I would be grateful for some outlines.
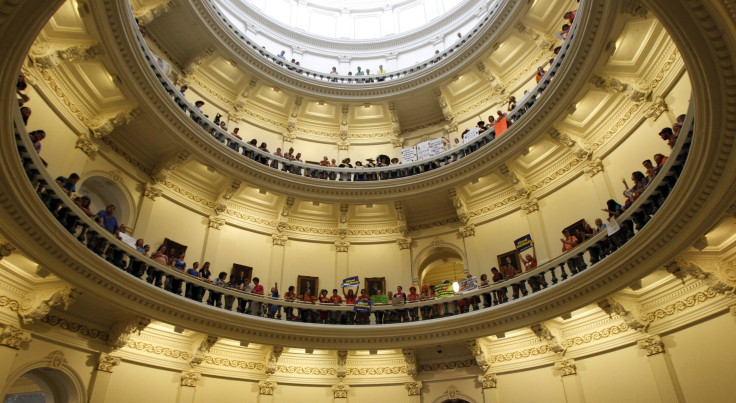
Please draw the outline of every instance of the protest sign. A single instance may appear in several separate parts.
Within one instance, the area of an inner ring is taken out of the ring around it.
[[[609,220],[608,225],[607,223],[606,228],[608,236],[610,236],[616,233],[620,228],[620,226],[617,221],[615,217],[611,217]]]
[[[371,300],[357,300],[355,303],[354,307],[354,311],[357,312],[366,312],[370,313],[371,312],[372,302]]]
[[[471,277],[463,280],[459,282],[461,293],[465,293],[473,291],[477,289],[478,289],[477,277]]]
[[[533,244],[530,234],[528,234],[514,241],[515,249],[516,247],[517,252],[521,253],[521,252],[526,250],[532,248]]]
[[[508,127],[508,125],[506,117],[501,118],[495,121],[494,126],[495,136],[498,137],[506,131]]]
[[[437,299],[454,296],[455,295],[451,283],[444,283],[435,286],[435,298]]]
[[[381,295],[375,295],[371,296],[371,299],[373,303],[380,304],[385,304],[388,302],[388,298],[387,295],[379,294]]]
[[[342,287],[355,287],[360,285],[359,278],[358,276],[353,276],[355,277],[350,277],[343,280]]]
[[[417,159],[417,152],[416,147],[411,146],[413,147],[406,148],[401,150],[401,162],[407,164],[405,163],[410,163],[416,161]]]

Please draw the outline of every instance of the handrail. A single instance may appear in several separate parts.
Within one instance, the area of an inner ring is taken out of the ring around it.
[[[39,156],[35,151],[24,126],[19,107],[13,110],[13,120],[20,161],[37,194],[47,208],[47,213],[87,248],[111,265],[125,271],[157,288],[164,285],[164,276],[170,281],[165,290],[181,295],[182,290],[173,285],[174,281],[179,281],[188,288],[195,287],[199,290],[193,299],[202,302],[207,291],[207,304],[221,306],[224,298],[226,309],[232,310],[234,302],[238,301],[237,312],[261,316],[264,306],[277,308],[278,314],[274,319],[281,319],[281,310],[289,311],[296,308],[314,321],[313,311],[339,311],[345,314],[352,311],[351,305],[316,304],[284,301],[224,287],[196,278],[144,256],[139,252],[121,241],[84,214],[63,191],[44,167]],[[440,299],[435,299],[398,305],[378,305],[373,308],[373,312],[397,311],[422,309],[422,320],[430,319],[429,314],[425,319],[424,312],[437,312],[435,307],[442,306],[454,313],[462,300],[474,307],[473,311],[492,309],[506,302],[503,297],[508,295],[507,289],[511,286],[514,299],[524,298],[529,294],[525,283],[532,283],[532,295],[569,278],[564,266],[573,276],[596,264],[612,254],[641,231],[655,213],[663,206],[677,181],[687,160],[694,129],[694,102],[691,100],[685,123],[673,151],[661,170],[642,194],[618,219],[621,229],[610,236],[605,232],[601,232],[572,250],[532,270],[501,282],[467,293]],[[482,296],[484,305],[482,309],[478,304]],[[560,270],[561,281],[557,276],[557,266]],[[588,252],[587,263],[584,255]]]
[[[175,103],[201,127],[215,139],[233,151],[251,159],[258,161],[275,169],[316,179],[348,181],[377,180],[391,180],[428,172],[465,157],[469,155],[495,139],[495,127],[485,131],[475,139],[427,159],[410,163],[371,168],[339,168],[316,165],[293,161],[263,151],[231,135],[212,122],[197,108],[191,104],[166,75],[158,65],[135,21],[132,10],[129,10],[129,22],[144,57],[160,83]],[[533,106],[546,87],[550,84],[568,54],[577,31],[579,19],[575,19],[563,44],[546,74],[526,96],[517,102],[517,106],[505,116],[510,125],[517,121]]]
[[[291,63],[264,49],[246,36],[238,31],[222,12],[219,7],[213,0],[208,0],[210,5],[214,11],[235,36],[239,38],[254,51],[278,65],[310,79],[323,82],[338,82],[342,84],[357,84],[376,83],[394,80],[405,77],[421,70],[433,67],[464,45],[488,22],[501,5],[500,1],[493,4],[481,21],[477,24],[462,38],[446,50],[412,66],[388,73],[363,76],[332,74],[312,70]]]

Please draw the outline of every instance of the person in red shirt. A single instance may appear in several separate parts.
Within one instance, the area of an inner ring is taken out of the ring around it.
[[[345,298],[346,305],[355,305],[356,297],[352,288],[346,293],[343,287],[342,291]],[[352,309],[346,312],[346,318],[347,324],[355,324],[355,313]]]
[[[527,272],[532,270],[537,267],[537,262],[535,246],[532,244],[532,255],[528,254],[521,258],[523,264],[525,268],[524,271]],[[534,276],[529,278],[529,284],[533,292],[539,291],[542,287],[542,285],[546,286],[546,282],[543,275],[538,276]]]
[[[409,290],[410,292],[406,297],[407,303],[411,304],[418,302],[419,298],[419,294],[417,294],[417,290],[415,286],[411,286]],[[408,309],[409,315],[409,321],[418,321],[418,311],[419,311],[418,307],[414,307]]]
[[[255,277],[252,280],[254,285],[253,289],[250,293],[262,296],[264,295],[264,287],[259,284],[259,278]],[[254,305],[256,306],[252,309],[251,313],[256,316],[262,316],[262,311],[263,303],[254,301]]]
[[[357,320],[358,324],[368,324],[369,322],[370,313],[368,312],[358,312],[357,315]],[[355,299],[360,300],[371,301],[371,297],[370,296],[365,289],[361,289],[361,295],[357,298]]]
[[[322,289],[320,293],[319,300],[320,304],[326,304],[330,302],[330,298],[327,295],[328,293],[326,289]],[[320,323],[325,324],[327,323],[328,317],[329,312],[325,310],[321,310],[320,309],[319,314]]]
[[[338,306],[342,304],[342,297],[338,295],[338,290],[333,288],[332,292],[332,296],[329,298],[329,302],[333,304]],[[330,312],[330,322],[333,324],[337,324],[340,320],[342,323],[342,311],[335,310]]]
[[[297,298],[295,291],[295,286],[289,286],[288,291],[284,295],[285,301],[290,302],[294,302]],[[293,307],[287,306],[284,309],[287,321],[292,321],[296,318],[293,314]]]
[[[315,321],[312,309],[300,308],[299,313],[300,317],[303,322],[313,322]],[[301,302],[307,304],[315,304],[315,299],[311,295],[311,290],[307,289],[304,294],[301,298]]]

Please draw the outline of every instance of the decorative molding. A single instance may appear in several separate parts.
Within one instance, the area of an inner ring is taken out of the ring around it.
[[[151,169],[136,159],[127,152],[127,150],[113,142],[110,138],[105,137],[105,138],[100,139],[100,141],[110,147],[113,152],[114,152],[124,159],[130,164],[142,172],[148,175],[152,173]]]
[[[103,352],[99,352],[97,359],[97,370],[99,371],[111,373],[113,372],[114,367],[118,366],[122,361],[118,358],[110,355],[110,354]]]
[[[201,364],[204,360],[207,354],[213,346],[218,340],[218,337],[208,335],[203,337],[196,349],[193,351],[191,359],[189,360],[190,364],[193,368]]]
[[[646,331],[649,325],[645,317],[640,317],[640,308],[637,304],[624,301],[619,301],[612,297],[610,297],[597,303],[602,310],[611,317],[615,314],[620,317],[626,324],[628,328],[642,332]]]
[[[258,385],[259,387],[259,394],[262,395],[266,395],[270,396],[274,394],[274,390],[275,390],[278,384],[274,381],[264,380],[263,381],[259,381]]]
[[[22,344],[29,343],[32,338],[31,333],[23,330],[15,326],[7,324],[0,324],[2,326],[2,330],[0,330],[0,346],[8,347],[16,350],[21,348]]]
[[[563,345],[567,348],[578,345],[586,344],[595,341],[597,341],[626,331],[630,329],[626,323],[622,323],[622,324],[599,330],[580,336],[573,337],[564,341]]]
[[[196,387],[198,382],[201,378],[201,374],[196,372],[186,371],[181,373],[181,386],[186,387]]]
[[[567,359],[565,360],[559,361],[554,364],[554,369],[560,371],[560,376],[563,377],[567,376],[576,375],[576,365],[573,359]]]
[[[475,225],[471,223],[458,229],[458,234],[464,238],[475,236]]]
[[[16,312],[19,310],[20,306],[20,302],[9,297],[5,296],[0,296],[0,307],[7,307],[12,311]]]
[[[592,177],[598,174],[599,173],[604,171],[604,166],[602,161],[600,158],[596,157],[586,166],[585,166],[583,170],[589,176],[587,177]]]
[[[664,345],[663,341],[659,335],[653,335],[637,341],[637,346],[641,349],[646,350],[646,355],[650,356],[658,354],[661,354],[665,352]]]
[[[164,183],[168,186],[169,182],[167,182],[171,173],[179,166],[187,161],[191,154],[189,151],[180,151],[180,152],[157,165],[153,170],[151,177],[155,183]]]
[[[480,375],[477,377],[477,381],[481,384],[482,389],[486,389],[497,388],[497,376],[494,372],[489,374]]]
[[[542,355],[551,351],[548,345],[545,344],[537,347],[533,347],[519,351],[512,352],[493,355],[489,357],[488,361],[492,364],[497,363],[519,359],[532,357],[533,356]]]
[[[156,198],[161,196],[162,194],[162,190],[156,187],[149,184],[145,184],[144,192],[144,196],[154,201],[156,200]]]
[[[534,212],[539,211],[539,204],[537,199],[535,198],[531,198],[521,204],[520,208],[528,214],[530,214]]]
[[[400,239],[396,240],[396,243],[399,248],[399,250],[403,250],[410,249],[411,247],[412,240],[409,238],[402,238],[404,239]]]
[[[415,382],[411,382],[405,383],[405,387],[407,391],[408,396],[421,396],[421,390],[423,385],[421,381],[413,381]]]
[[[347,241],[335,241],[334,243],[337,252],[348,252],[351,243]]]
[[[63,351],[59,350],[56,350],[48,355],[47,358],[49,361],[49,366],[52,368],[57,368],[55,369],[61,368],[65,363],[66,365],[67,361],[65,358]]]
[[[341,380],[347,376],[348,372],[347,368],[347,364],[348,350],[339,350],[336,352],[337,358],[337,366],[336,370],[337,378]]]
[[[466,368],[475,366],[475,362],[472,358],[467,360],[446,362],[430,364],[419,365],[418,368],[419,372],[431,372],[435,371],[448,370],[460,368]]]
[[[126,345],[130,347],[131,341],[131,337],[135,334],[140,335],[140,332],[144,330],[150,323],[150,319],[137,316],[133,316],[125,320],[123,320],[113,325],[109,331],[108,345],[114,349],[119,349],[125,347]]]
[[[335,376],[337,374],[335,368],[327,368],[307,367],[285,366],[279,365],[276,372],[283,373],[305,375]]]
[[[210,365],[220,366],[261,371],[265,370],[265,365],[260,362],[249,362],[220,357],[206,356],[204,362]]]
[[[626,0],[621,8],[621,12],[629,15],[636,18],[647,18],[648,14],[648,9],[638,0]]]
[[[393,367],[387,367],[365,368],[351,368],[347,370],[347,375],[377,375],[398,374],[407,373],[407,368],[404,366],[395,366]]]
[[[278,366],[278,361],[283,351],[283,347],[277,345],[272,347],[272,349],[269,355],[267,363],[265,367],[265,374],[271,375],[277,372]]]
[[[490,365],[486,357],[485,351],[480,342],[476,340],[470,340],[465,343],[467,347],[470,351],[474,358],[476,365],[484,372],[488,371]]]
[[[208,227],[216,230],[220,230],[223,225],[225,225],[226,220],[224,218],[217,216],[209,216],[208,219]]]
[[[0,244],[0,260],[11,255],[13,251],[17,250],[16,249],[13,245],[7,242]]]
[[[651,118],[655,121],[666,111],[670,110],[663,96],[657,96],[642,114],[647,118]]]
[[[559,342],[556,333],[558,333],[557,331],[553,332],[554,331],[544,324],[537,324],[532,326],[531,325],[531,329],[536,336],[541,340],[547,343],[549,350],[563,357],[567,349],[567,348]]]
[[[147,352],[152,354],[161,355],[172,358],[188,361],[191,359],[191,353],[184,351],[177,350],[166,347],[152,345],[152,344],[139,341],[129,340],[126,347],[141,351]],[[207,362],[206,358],[204,362]]]
[[[272,244],[275,246],[285,246],[286,243],[288,239],[288,236],[281,234],[272,234]]]
[[[109,334],[105,331],[92,328],[85,325],[70,321],[69,320],[52,315],[48,315],[40,320],[40,321],[52,326],[58,326],[73,333],[78,333],[92,339],[98,339],[107,342],[109,339]]]
[[[85,133],[79,136],[75,145],[75,148],[79,149],[86,154],[91,157],[98,151],[98,147]]]
[[[118,127],[130,124],[133,120],[139,116],[142,112],[137,108],[130,108],[130,109],[123,111],[111,116],[105,117],[95,117],[89,126],[90,132],[94,138],[104,138],[108,136]]]
[[[333,385],[331,389],[332,389],[334,399],[335,398],[345,398],[345,400],[348,396],[348,393],[350,389],[350,385],[341,384]]]
[[[68,285],[49,289],[42,289],[29,292],[25,295],[17,312],[19,316],[24,324],[30,324],[47,316],[52,308],[60,308],[66,311],[71,303],[72,303],[81,295],[81,291],[74,287]]]

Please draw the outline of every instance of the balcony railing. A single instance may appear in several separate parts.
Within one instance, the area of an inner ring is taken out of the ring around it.
[[[465,44],[469,42],[471,38],[478,34],[485,25],[489,23],[494,14],[498,11],[502,2],[494,2],[485,16],[462,38],[445,50],[428,59],[406,68],[383,74],[373,74],[369,76],[355,76],[325,73],[311,70],[287,61],[268,51],[237,30],[229,20],[221,11],[213,0],[207,2],[222,22],[231,32],[235,36],[244,42],[246,47],[272,62],[306,78],[323,82],[328,82],[344,84],[356,84],[379,83],[399,79],[420,71],[432,68],[457,51],[461,51]]]
[[[205,281],[150,259],[118,239],[81,211],[63,191],[44,167],[32,144],[23,124],[20,109],[14,109],[14,126],[19,158],[31,185],[47,210],[48,218],[55,221],[111,268],[124,271],[153,287],[161,288],[183,299],[182,290],[189,290],[188,296],[190,300],[215,306],[227,310],[275,320],[293,319],[295,309],[306,322],[318,320],[320,312],[338,312],[335,316],[341,319],[339,323],[354,323],[353,305],[316,304],[286,301],[253,294]],[[695,105],[691,102],[686,121],[676,144],[662,169],[642,194],[617,220],[621,229],[609,236],[606,231],[602,231],[570,251],[532,270],[472,292],[439,299],[431,299],[400,305],[373,305],[372,312],[396,313],[399,318],[407,317],[411,312],[422,312],[420,320],[428,320],[443,315],[447,316],[490,309],[503,305],[507,299],[522,299],[548,288],[559,287],[568,279],[586,270],[595,269],[596,264],[615,255],[616,251],[634,238],[647,224],[660,208],[664,208],[668,197],[679,179],[687,160],[694,129],[693,114]],[[530,291],[527,286],[534,284]]]
[[[494,140],[496,136],[494,127],[484,131],[475,139],[427,159],[405,164],[400,164],[371,168],[345,168],[329,167],[294,161],[265,152],[254,146],[231,135],[210,120],[197,108],[188,101],[178,88],[166,75],[157,63],[157,57],[153,55],[139,30],[131,11],[129,20],[142,54],[159,82],[176,105],[206,132],[232,152],[240,154],[245,157],[284,172],[317,179],[346,181],[377,180],[388,180],[402,178],[435,170],[466,157]],[[568,55],[578,27],[579,17],[572,25],[566,39],[545,75],[527,95],[518,102],[516,107],[506,117],[509,126],[519,120],[536,102],[546,87],[550,84]],[[505,135],[512,135],[513,125]]]

